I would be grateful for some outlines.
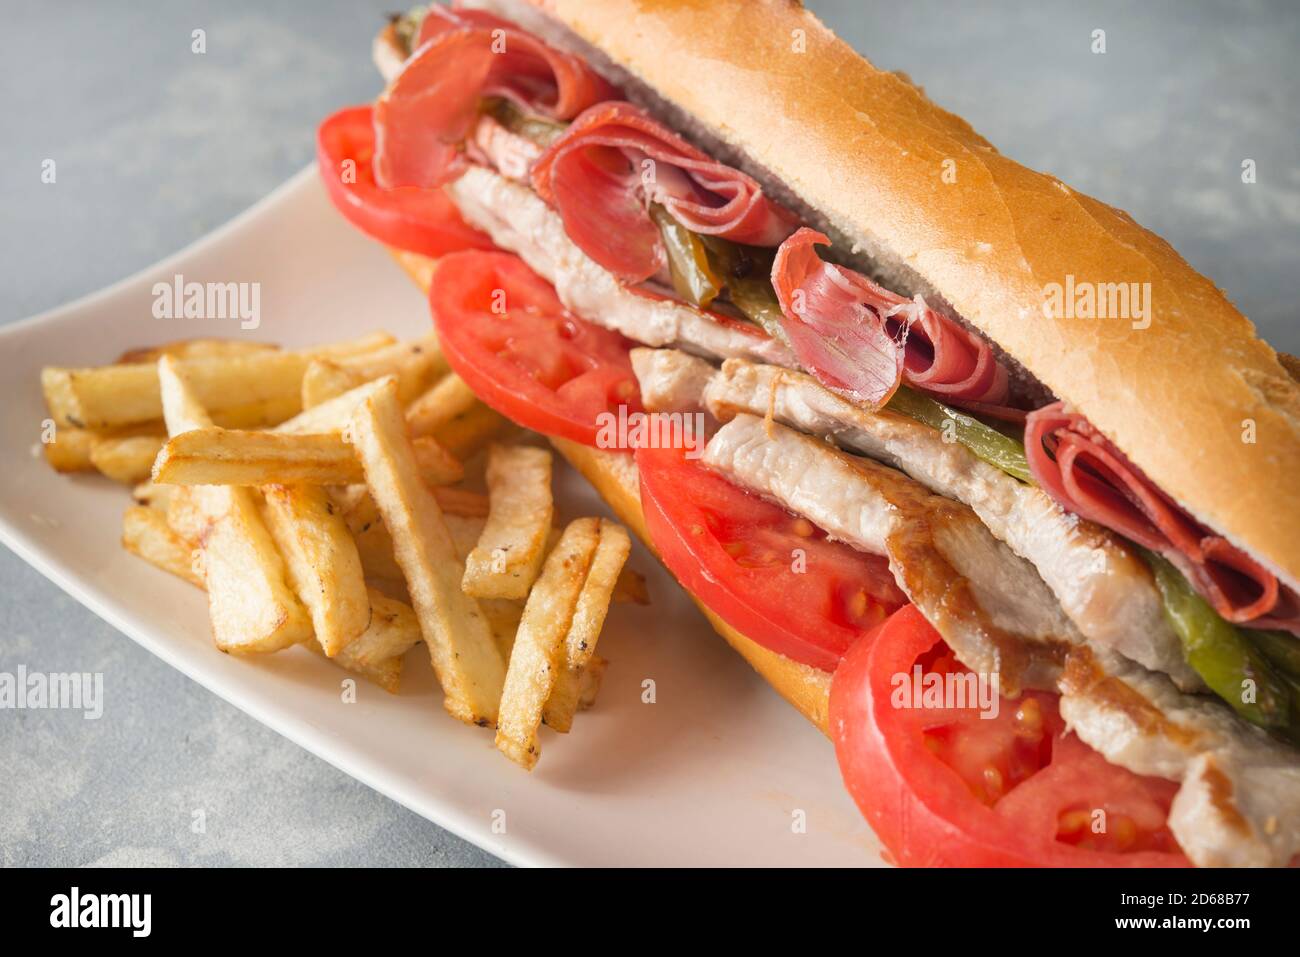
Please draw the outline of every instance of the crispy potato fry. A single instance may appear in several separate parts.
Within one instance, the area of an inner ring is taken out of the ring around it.
[[[53,435],[53,441],[43,445],[43,450],[48,464],[57,471],[65,473],[94,470],[95,466],[91,457],[95,445],[100,439],[99,434],[94,431],[56,424]]]
[[[366,381],[363,377],[343,367],[338,360],[316,358],[309,363],[304,373],[301,390],[301,402],[303,410],[309,410],[352,390]]]
[[[626,530],[617,524],[601,519],[599,541],[567,632],[553,690],[545,706],[543,717],[548,726],[562,733],[569,732],[582,695],[583,676],[593,657],[620,574],[630,552],[630,538]]]
[[[342,434],[353,412],[359,403],[383,387],[391,379],[384,377],[361,385],[328,401],[306,408],[300,413],[276,426],[272,431],[288,434]]]
[[[276,651],[312,637],[312,625],[306,611],[287,584],[285,565],[261,518],[254,493],[250,489],[225,486],[206,486],[189,490],[187,507],[192,524],[206,523],[194,537],[200,541],[205,583],[209,594],[209,610],[215,644],[224,651],[239,653],[263,653]],[[165,356],[156,365],[164,416],[173,438],[188,430],[208,428],[212,422],[184,377],[183,363]],[[175,499],[169,509],[169,523],[178,503]]]
[[[337,360],[339,366],[363,382],[390,375],[397,378],[399,402],[407,403],[427,390],[437,381],[449,372],[449,366],[438,345],[436,336],[431,334],[411,342],[395,344],[386,348]]]
[[[155,346],[128,349],[120,355],[114,364],[154,363],[165,354],[181,359],[208,358],[240,355],[277,350],[278,346],[267,343],[225,338],[194,338],[174,341]]]
[[[461,516],[485,518],[489,515],[489,498],[481,493],[453,487],[438,487],[433,490],[439,507],[445,512]]]
[[[136,504],[147,507],[159,512],[165,516],[168,511],[169,502],[174,489],[173,487],[156,485],[150,481],[145,481],[136,485],[132,491],[132,497]]]
[[[594,706],[603,678],[609,662],[599,655],[594,655],[582,673],[581,684],[578,701],[578,710],[587,710]]]
[[[650,597],[645,576],[625,565],[620,574],[614,590],[613,599],[614,603],[632,603],[643,606],[650,604]]]
[[[348,485],[363,480],[362,466],[348,443],[339,435],[286,434],[273,432],[208,428],[188,430],[166,441],[154,464],[153,481],[159,484],[198,485],[250,485],[283,484]],[[411,444],[422,479],[432,485],[460,481],[464,468],[432,439],[422,438]]]
[[[392,344],[369,351],[329,358],[315,357],[305,371],[302,388],[302,404],[304,409],[311,409],[375,379],[392,375],[398,383],[399,400],[405,403],[426,390],[449,368],[437,344],[436,336],[429,335],[413,342]]]
[[[395,556],[404,576],[434,668],[445,694],[444,704],[449,713],[467,723],[490,726],[495,723],[506,671],[482,610],[459,587],[463,570],[434,495],[418,474],[395,384],[390,384],[359,406],[348,429],[357,453],[364,465],[366,480],[394,544]]]
[[[414,437],[425,435],[435,435],[451,421],[481,405],[480,401],[466,383],[456,374],[450,373],[441,379],[427,391],[411,402],[406,414],[409,432]]]
[[[404,656],[397,656],[386,659],[355,664],[342,661],[347,649],[333,658],[329,658],[317,640],[313,639],[304,643],[304,646],[321,657],[366,679],[391,694],[397,694],[400,690],[400,681],[404,666]],[[419,636],[417,629],[416,635],[417,641]],[[353,644],[361,640],[357,639]]]
[[[229,504],[225,513],[214,515],[214,504],[209,498],[202,508],[213,519],[203,536],[201,550],[214,637],[218,647],[232,653],[270,653],[308,639],[313,632],[309,616],[287,583],[285,565],[259,513],[252,489],[219,486],[220,494],[214,497]]]
[[[405,653],[421,640],[418,622],[410,606],[372,589],[366,595],[372,611],[367,628],[333,658],[329,660],[372,681],[391,693],[398,693]],[[123,545],[128,550],[157,567],[181,578],[200,588],[206,587],[203,578],[194,571],[192,546],[169,528],[158,512],[145,507],[133,506],[124,517]],[[328,657],[319,643],[314,637],[304,645],[323,657]]]
[[[365,486],[351,486],[344,492],[335,494],[334,499],[343,512],[358,548],[367,580],[386,584],[395,582],[405,588],[403,576],[393,554],[393,543],[373,498]],[[485,496],[460,489],[442,487],[433,489],[458,556],[467,555],[477,541],[484,526],[488,503]],[[494,635],[498,630],[493,622]]]
[[[157,365],[136,363],[81,369],[49,367],[42,370],[42,385],[51,414],[58,424],[86,428],[106,428],[152,421],[163,416]],[[213,411],[286,398],[298,399],[307,359],[298,353],[267,350],[240,355],[180,360],[180,370],[187,379],[198,403]]]
[[[334,657],[367,629],[371,614],[359,553],[346,523],[326,492],[318,486],[294,485],[269,485],[262,488],[265,501],[264,520],[285,562],[289,581],[310,615],[316,639],[329,657]]]
[[[415,452],[419,469],[426,482],[434,486],[450,485],[462,481],[465,475],[464,467],[461,462],[431,436],[413,438],[412,445]]]
[[[205,587],[202,576],[195,570],[194,546],[172,530],[161,512],[142,506],[130,506],[124,514],[122,544],[127,550],[156,566],[201,588]]]
[[[184,432],[169,439],[158,456],[152,479],[158,484],[215,485],[311,484],[318,485],[350,484],[362,480],[362,469],[351,447],[338,435],[291,435],[269,432],[202,428]]]
[[[392,599],[371,588],[367,593],[372,611],[368,625],[361,635],[345,647],[334,660],[351,669],[360,669],[403,656],[422,639],[417,616],[409,604]]]
[[[432,436],[449,452],[459,460],[466,461],[492,442],[520,431],[511,421],[485,405],[480,404],[443,425]]]
[[[167,439],[163,434],[104,438],[96,442],[90,452],[91,461],[100,472],[109,478],[122,483],[134,485],[150,476],[154,461]]]
[[[301,410],[300,397],[292,394],[235,405],[216,410],[211,415],[214,425],[225,428],[236,429],[258,429],[276,426],[298,414]]]
[[[524,599],[540,571],[554,512],[551,486],[552,456],[545,448],[493,445],[488,452],[487,481],[489,492],[489,513],[482,537],[467,557],[462,590],[479,598]]]
[[[383,330],[366,334],[355,339],[313,346],[300,350],[303,355],[314,358],[338,359],[361,355],[391,346],[397,342],[396,337]]]
[[[565,639],[577,609],[587,574],[599,545],[601,523],[599,519],[585,518],[570,523],[546,560],[540,576],[528,597],[512,650],[501,701],[495,742],[497,748],[522,767],[530,770],[536,764],[541,750],[537,734],[547,700],[551,697],[565,654]]]
[[[358,498],[344,511],[344,517],[353,536],[367,580],[389,582],[404,582],[403,574],[394,557],[393,543],[372,496],[367,494]]]

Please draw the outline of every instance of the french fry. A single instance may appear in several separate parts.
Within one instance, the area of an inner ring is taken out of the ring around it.
[[[544,564],[541,574],[528,597],[513,645],[501,700],[495,741],[496,747],[522,767],[530,770],[536,763],[541,751],[537,733],[547,700],[551,697],[565,654],[564,642],[579,602],[588,571],[600,543],[600,519],[586,518],[570,522]]]
[[[391,346],[397,342],[396,338],[388,332],[380,330],[353,339],[308,347],[298,351],[310,358],[337,359],[361,355]]]
[[[57,424],[100,429],[152,421],[163,417],[156,364],[132,363],[85,369],[43,368],[41,378],[47,404]],[[308,359],[297,353],[267,350],[247,354],[183,360],[177,360],[198,402],[211,411],[290,397],[297,400]]]
[[[288,434],[341,434],[355,409],[360,402],[383,387],[389,379],[385,377],[361,385],[328,401],[306,408],[300,413],[276,426],[272,431]]]
[[[552,456],[546,449],[534,447],[494,445],[490,448],[486,476],[489,492],[489,514],[480,541],[467,557],[462,590],[478,598],[524,599],[541,569],[547,537],[552,525],[554,510],[551,490]]]
[[[94,444],[90,452],[90,460],[100,472],[109,478],[125,484],[134,484],[150,477],[154,461],[166,440],[164,435],[146,435],[102,438]]]
[[[556,675],[554,687],[543,712],[545,723],[554,730],[564,733],[569,731],[582,696],[584,673],[591,663],[619,577],[630,552],[630,537],[623,527],[601,519],[598,544],[563,643],[563,651]]]
[[[481,405],[476,395],[458,375],[451,373],[441,379],[427,391],[411,402],[406,414],[410,436],[435,435],[451,421]]]
[[[91,457],[95,445],[99,440],[99,435],[93,431],[69,426],[56,425],[53,434],[53,441],[42,445],[47,462],[57,471],[65,473],[94,470],[95,466]]]
[[[400,656],[383,660],[356,665],[344,663],[339,655],[333,658],[328,657],[318,642],[313,639],[303,644],[306,648],[323,658],[364,678],[391,694],[397,694],[400,690],[400,681],[404,665],[404,658]]]
[[[151,481],[143,481],[135,486],[132,491],[132,497],[136,504],[150,508],[166,516],[170,499],[174,490],[174,487],[156,485]]]
[[[251,489],[225,486],[206,486],[189,490],[187,497],[193,523],[206,523],[197,537],[201,542],[201,555],[214,640],[220,650],[236,653],[263,653],[276,651],[312,637],[312,626],[306,611],[287,584],[284,563],[261,518],[254,493]],[[163,414],[173,438],[186,431],[211,427],[210,418],[183,375],[182,363],[166,355],[156,364]],[[178,506],[175,500],[169,508],[169,525],[171,512]]]
[[[329,660],[372,681],[391,693],[398,692],[404,654],[421,639],[417,620],[411,607],[372,589],[366,595],[373,610],[368,627],[335,657]],[[169,528],[158,512],[144,507],[134,506],[124,516],[123,546],[128,550],[157,567],[185,580],[201,589],[205,587],[204,579],[193,570],[192,546]],[[314,636],[304,645],[323,657],[328,657]]]
[[[335,492],[334,499],[343,512],[357,546],[367,581],[404,584],[401,571],[394,556],[393,543],[373,498],[365,486],[351,486],[345,492]],[[433,489],[458,556],[467,555],[481,535],[487,511],[486,496],[460,489],[439,487]],[[494,635],[498,630],[493,622]]]
[[[198,485],[225,485],[304,484],[329,485],[359,482],[364,475],[351,447],[337,435],[288,435],[270,432],[204,428],[186,431],[169,439],[158,456],[153,473],[153,481],[160,484]]]
[[[203,579],[195,569],[193,546],[169,527],[165,518],[161,512],[144,506],[130,506],[124,514],[122,544],[127,550],[156,566],[201,588],[205,587]]]
[[[578,705],[579,710],[587,710],[594,706],[604,675],[608,665],[608,661],[599,655],[594,655],[582,673],[581,686],[579,694]]]
[[[376,590],[369,589],[368,598],[372,611],[368,625],[361,635],[347,645],[335,658],[338,663],[352,670],[362,669],[403,656],[422,640],[418,619],[412,607],[406,603],[389,598]]]
[[[236,429],[256,429],[273,427],[298,414],[301,410],[301,397],[291,394],[234,405],[216,410],[211,415],[214,425],[225,428]]]
[[[484,615],[473,598],[459,590],[464,567],[454,548],[434,495],[419,475],[395,384],[390,384],[358,406],[349,428],[354,447],[363,463],[368,486],[394,543],[395,558],[402,570],[434,668],[444,692],[446,710],[461,721],[482,726],[495,725],[506,670]]]
[[[325,491],[321,487],[301,485],[269,485],[262,488],[265,501],[264,520],[285,562],[289,582],[310,615],[316,639],[328,657],[334,657],[367,629],[371,614],[360,557],[347,524]]]
[[[366,381],[363,377],[343,367],[338,360],[316,358],[309,363],[304,373],[301,390],[301,402],[303,410],[309,410],[354,389]]]
[[[439,507],[445,512],[462,516],[486,518],[490,507],[488,497],[481,493],[453,487],[438,487],[433,490]]]
[[[432,486],[452,485],[463,480],[465,475],[464,468],[460,460],[455,457],[434,438],[426,436],[413,439],[411,443],[416,455],[417,465],[424,480]]]
[[[372,496],[367,494],[356,499],[354,503],[344,511],[344,516],[357,547],[364,574],[368,581],[404,582],[401,569],[397,564],[393,549],[393,543]]]
[[[389,375],[396,376],[399,401],[406,403],[427,390],[437,381],[449,372],[449,366],[438,345],[436,336],[431,334],[411,342],[397,344],[370,352],[337,360],[339,366],[363,382]]]
[[[650,597],[645,577],[634,570],[625,566],[621,572],[613,594],[613,602],[618,603],[632,603],[643,606],[650,604]]]
[[[153,481],[160,484],[193,485],[250,485],[283,484],[349,485],[363,480],[362,467],[351,447],[340,435],[287,434],[274,432],[205,428],[188,430],[168,440],[154,462]],[[420,438],[411,444],[422,479],[430,484],[445,484],[463,479],[463,466],[430,438]]]
[[[96,468],[93,456],[94,449],[103,442],[145,436],[165,436],[165,425],[159,420],[152,422],[111,429],[97,430],[55,425],[52,434],[53,441],[44,445],[44,452],[50,465],[60,472],[88,471]]]
[[[491,442],[518,430],[511,421],[485,405],[481,404],[445,423],[431,437],[460,461],[466,461]]]
[[[277,346],[268,343],[222,338],[197,338],[172,341],[155,346],[128,349],[120,355],[115,364],[154,363],[165,354],[181,359],[206,358],[240,355],[277,350]]]
[[[171,488],[172,492],[165,501],[165,512],[168,524],[177,534],[190,541],[198,542],[206,531],[211,521],[201,506],[195,489],[179,486],[158,486],[162,488]]]

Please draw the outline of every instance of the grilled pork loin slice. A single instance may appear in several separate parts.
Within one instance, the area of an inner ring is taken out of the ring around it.
[[[1182,694],[1164,675],[1156,674],[1117,655],[1072,648],[1060,682],[1062,715],[1078,737],[1111,762],[1140,774],[1158,776],[1182,782],[1169,815],[1169,827],[1188,857],[1200,866],[1286,866],[1300,851],[1300,755],[1241,719],[1215,697]]]
[[[1065,647],[1084,641],[1032,566],[995,538],[968,507],[934,494],[896,469],[839,451],[826,443],[751,415],[738,414],[707,443],[702,461],[739,485],[804,516],[835,538],[863,551],[887,556],[898,584],[970,669],[998,676],[1003,692],[1015,696],[1021,687],[1053,688]]]

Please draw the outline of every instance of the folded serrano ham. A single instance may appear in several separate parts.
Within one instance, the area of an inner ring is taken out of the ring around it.
[[[1170,499],[1081,415],[1056,402],[1028,415],[1025,439],[1026,452],[1035,480],[1065,509],[1099,524],[1169,559],[1226,620],[1257,628],[1282,628],[1300,636],[1300,604],[1294,590],[1279,584],[1277,577],[1242,549],[1208,530]]]
[[[657,274],[667,263],[660,232],[648,213],[648,204],[661,203],[678,222],[696,234],[716,236],[749,245],[776,246],[797,227],[796,216],[768,198],[755,180],[738,170],[714,160],[629,102],[608,102],[589,108],[539,157],[532,171],[532,183],[538,194],[558,210],[569,236],[590,258],[625,281],[635,283]]]
[[[888,291],[856,271],[820,260],[813,247],[831,243],[826,235],[804,227],[782,243],[773,263],[772,281],[786,320],[783,326],[801,362],[825,384],[873,406],[883,405],[901,381],[951,400],[995,408],[1008,399],[1008,376],[987,342],[926,305],[922,297],[912,301]]]
[[[434,14],[423,17],[418,48],[375,105],[376,148],[375,175],[379,185],[389,188],[404,186],[428,187],[443,184],[462,170],[460,146],[480,119],[480,104],[483,97],[501,97],[523,109],[550,119],[570,119],[587,107],[615,96],[616,90],[579,58],[552,48],[506,20],[483,11],[434,8]]]

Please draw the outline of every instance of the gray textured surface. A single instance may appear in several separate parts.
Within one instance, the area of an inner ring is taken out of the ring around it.
[[[0,51],[0,114],[6,117],[0,152],[0,323],[45,309],[113,282],[202,235],[258,199],[310,159],[315,122],[337,105],[364,100],[377,91],[367,46],[386,2],[173,3],[4,3]],[[906,70],[940,103],[965,117],[1004,152],[1126,210],[1171,241],[1196,267],[1214,277],[1277,347],[1300,353],[1295,274],[1300,257],[1300,145],[1293,106],[1300,100],[1300,8],[1294,3],[809,3],[834,27],[881,66]],[[0,669],[104,671],[109,685],[106,716],[98,722],[60,711],[0,711],[0,864],[483,864],[493,860],[281,739],[161,663],[73,602],[7,551],[0,551]],[[50,157],[59,164],[56,186],[39,183],[40,163]],[[1258,184],[1239,181],[1243,158],[1258,162]],[[190,53],[191,30],[206,29],[208,53]],[[1108,53],[1089,53],[1090,33],[1106,29]],[[206,834],[190,832],[194,809],[207,812]]]

